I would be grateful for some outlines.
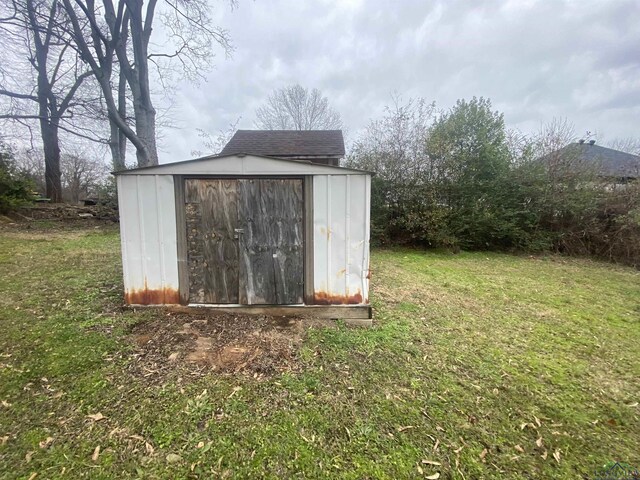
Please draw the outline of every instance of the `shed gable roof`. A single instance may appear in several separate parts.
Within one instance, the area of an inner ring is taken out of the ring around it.
[[[344,140],[341,130],[309,130],[305,131],[291,130],[238,130],[222,150],[220,155],[241,153],[277,157],[343,157],[345,153]]]
[[[211,175],[234,176],[259,175],[308,175],[325,174],[342,175],[365,174],[371,175],[372,172],[337,166],[316,164],[310,161],[242,154],[234,155],[225,155],[221,154],[188,160],[113,172],[114,175]]]

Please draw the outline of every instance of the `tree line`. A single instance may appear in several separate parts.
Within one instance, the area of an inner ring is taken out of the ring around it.
[[[507,128],[502,114],[492,109],[491,102],[483,98],[460,100],[449,110],[437,111],[435,105],[420,98],[403,102],[398,97],[380,119],[373,120],[355,141],[346,162],[347,166],[373,171],[371,220],[372,242],[379,245],[402,244],[451,249],[509,249],[523,251],[556,251],[570,254],[593,255],[640,265],[640,182],[629,182],[603,177],[597,167],[576,155],[560,154],[558,150],[576,139],[573,127],[565,120],[555,120],[544,126],[538,134],[526,136]],[[615,146],[637,153],[638,142],[626,141]]]

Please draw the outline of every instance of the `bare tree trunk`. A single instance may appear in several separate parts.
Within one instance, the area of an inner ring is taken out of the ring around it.
[[[110,137],[109,146],[111,151],[114,170],[118,171],[126,169],[126,146],[127,138],[125,134],[111,118],[109,119],[110,127]],[[117,114],[126,124],[127,99],[126,95],[127,81],[122,68],[119,73],[118,93],[117,102]]]
[[[126,122],[127,103],[127,80],[121,68],[119,74],[118,97],[118,112],[121,118]],[[122,169],[126,168],[126,156],[127,136],[120,130],[118,130],[119,148],[120,157],[122,164]]]
[[[58,132],[58,127],[54,123],[50,123],[47,118],[41,118],[40,123],[43,146],[45,166],[45,175],[46,195],[52,203],[58,203],[62,202],[62,192],[60,166],[60,152]]]
[[[130,83],[133,98],[134,112],[136,123],[136,132],[144,146],[144,151],[137,151],[138,167],[158,164],[158,158],[156,142],[156,111],[152,104],[149,79],[148,62],[148,45],[151,23],[143,24],[142,9],[143,2],[139,0],[125,0],[129,8],[131,41],[133,50],[135,67],[130,73],[136,80]],[[152,15],[156,0],[150,0],[146,16]]]
[[[56,4],[52,4],[45,34],[44,40],[40,37],[42,28],[38,21],[38,11],[33,1],[28,0],[26,4],[28,16],[32,30],[34,50],[33,64],[37,72],[37,94],[40,126],[43,146],[45,165],[45,175],[46,195],[52,203],[62,203],[62,194],[60,164],[60,156],[58,120],[54,116],[58,114],[56,102],[52,94],[52,86],[49,80],[47,69],[47,62],[49,51],[50,39],[52,35],[52,25],[55,18]]]
[[[140,140],[145,146],[144,151],[137,150],[138,167],[141,167],[158,164],[158,158],[156,142],[156,112],[150,102],[146,102],[141,98],[135,98],[134,94],[134,110],[136,121],[136,132]]]
[[[112,158],[113,167],[115,171],[123,170],[126,168],[124,156],[122,154],[120,138],[120,131],[118,127],[115,122],[110,119],[109,121],[110,125],[110,132],[109,147],[111,152]]]

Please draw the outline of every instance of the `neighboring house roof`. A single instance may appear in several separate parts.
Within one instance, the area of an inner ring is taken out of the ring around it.
[[[542,157],[542,160],[550,160],[554,158],[569,158],[577,163],[592,167],[598,170],[601,176],[607,177],[624,178],[640,178],[640,156],[631,154],[590,143],[580,142],[572,143],[552,153]]]
[[[342,130],[310,130],[306,131],[290,130],[238,130],[219,154],[223,155],[243,153],[276,157],[295,157],[299,158],[306,157],[344,157],[345,151]]]

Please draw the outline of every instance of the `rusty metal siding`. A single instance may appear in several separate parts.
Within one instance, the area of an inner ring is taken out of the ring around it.
[[[314,175],[313,183],[314,257],[314,301],[319,304],[368,304],[369,274],[369,233],[370,175]]]
[[[138,172],[123,173],[117,177],[121,225],[121,235],[125,293],[125,302],[129,304],[180,304],[176,218],[176,195],[173,181],[181,181],[179,176],[196,177],[210,175],[227,175],[231,178],[250,176],[304,175],[312,178],[312,265],[307,274],[313,278],[313,292],[309,292],[308,301],[319,305],[368,304],[369,292],[369,218],[371,177],[369,173],[301,162],[287,162],[259,157],[248,156],[190,162],[174,166],[161,166]]]
[[[179,287],[177,261],[177,244],[174,183],[171,175],[123,175],[117,177],[120,217],[121,239],[125,295],[125,304],[168,304],[179,303]]]

